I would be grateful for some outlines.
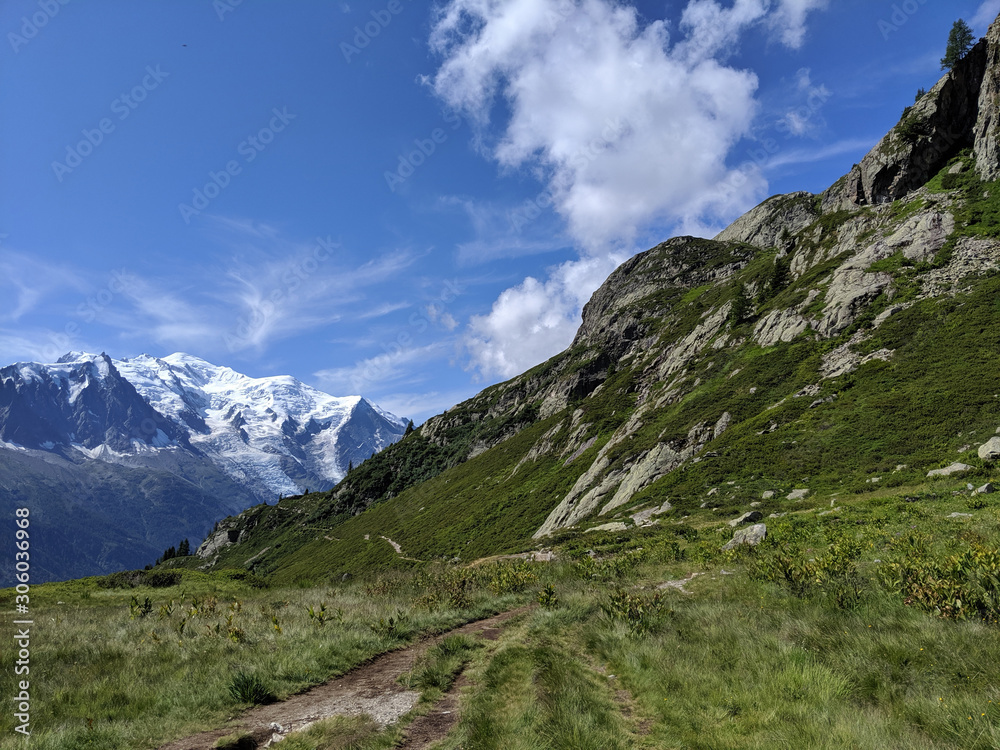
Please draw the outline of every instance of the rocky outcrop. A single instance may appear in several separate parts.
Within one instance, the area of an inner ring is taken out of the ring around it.
[[[891,202],[922,186],[957,152],[975,144],[982,86],[987,63],[987,41],[980,42],[931,90],[906,111],[899,124],[882,139],[843,180],[829,190],[824,200],[824,208],[848,208],[855,206],[876,205]],[[983,115],[988,117],[993,105]]]
[[[932,470],[927,473],[927,478],[936,477],[945,477],[964,472],[974,468],[969,465],[957,462],[941,469]]]
[[[763,514],[755,510],[744,514],[737,518],[729,521],[728,524],[731,527],[736,527],[748,524],[752,524],[755,523],[763,518]]]
[[[753,338],[761,347],[768,347],[783,342],[790,342],[810,328],[810,324],[807,319],[791,310],[776,310],[769,313],[758,321],[753,332]]]
[[[979,111],[974,131],[974,150],[977,167],[983,179],[989,181],[1000,179],[1000,19],[991,25],[986,40],[986,69],[979,95],[978,107]]]
[[[799,192],[771,197],[738,219],[715,237],[716,241],[747,243],[763,249],[781,246],[786,238],[809,226],[819,218],[814,194],[806,192]]]
[[[732,419],[728,413],[722,415],[716,424],[700,423],[691,428],[683,445],[659,444],[649,451],[637,462],[628,468],[609,469],[612,463],[607,454],[613,446],[620,442],[622,436],[617,434],[604,447],[588,470],[579,478],[570,491],[549,515],[532,537],[538,538],[575,524],[592,514],[599,508],[601,516],[629,502],[635,494],[691,459],[715,436],[717,431],[720,436]]]

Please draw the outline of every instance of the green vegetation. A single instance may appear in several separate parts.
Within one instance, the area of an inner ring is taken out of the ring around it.
[[[959,19],[954,23],[949,35],[945,54],[941,61],[941,70],[951,70],[971,49],[976,38],[970,26],[964,20]]]

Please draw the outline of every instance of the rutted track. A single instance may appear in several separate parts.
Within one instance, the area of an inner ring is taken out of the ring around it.
[[[510,619],[524,612],[528,608],[521,608],[467,624],[438,636],[428,637],[410,646],[380,655],[343,676],[276,703],[251,709],[224,727],[190,736],[161,746],[160,750],[211,750],[220,738],[238,731],[251,733],[259,747],[266,747],[275,739],[306,728],[314,722],[339,715],[368,715],[382,726],[393,724],[416,705],[421,696],[399,684],[398,677],[412,668],[421,654],[443,635],[479,635],[493,641],[499,634],[499,627]],[[451,712],[458,708],[454,690],[426,716],[414,722],[414,729],[422,734],[433,727],[445,733],[455,724]]]

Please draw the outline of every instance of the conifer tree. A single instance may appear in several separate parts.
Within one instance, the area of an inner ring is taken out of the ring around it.
[[[973,46],[975,37],[972,30],[964,20],[960,19],[955,22],[949,35],[945,56],[941,60],[941,70],[951,70],[957,62],[963,58]]]
[[[743,283],[740,283],[737,287],[732,306],[729,313],[729,322],[731,327],[734,327],[745,321],[753,312],[753,305],[749,296]]]

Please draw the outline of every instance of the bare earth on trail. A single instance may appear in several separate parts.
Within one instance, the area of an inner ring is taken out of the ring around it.
[[[420,697],[419,693],[406,689],[396,681],[398,677],[412,668],[421,654],[440,636],[426,638],[410,646],[381,655],[343,676],[293,696],[284,701],[251,709],[222,728],[198,734],[163,745],[159,750],[211,750],[220,738],[238,731],[250,732],[260,747],[268,746],[270,741],[304,729],[314,722],[339,715],[368,715],[381,726],[394,723],[416,705]],[[457,723],[458,683],[426,716],[417,718],[408,728],[405,748],[417,750],[444,736]],[[445,634],[478,635],[494,641],[500,634],[499,626],[527,609],[521,608],[467,624]]]

